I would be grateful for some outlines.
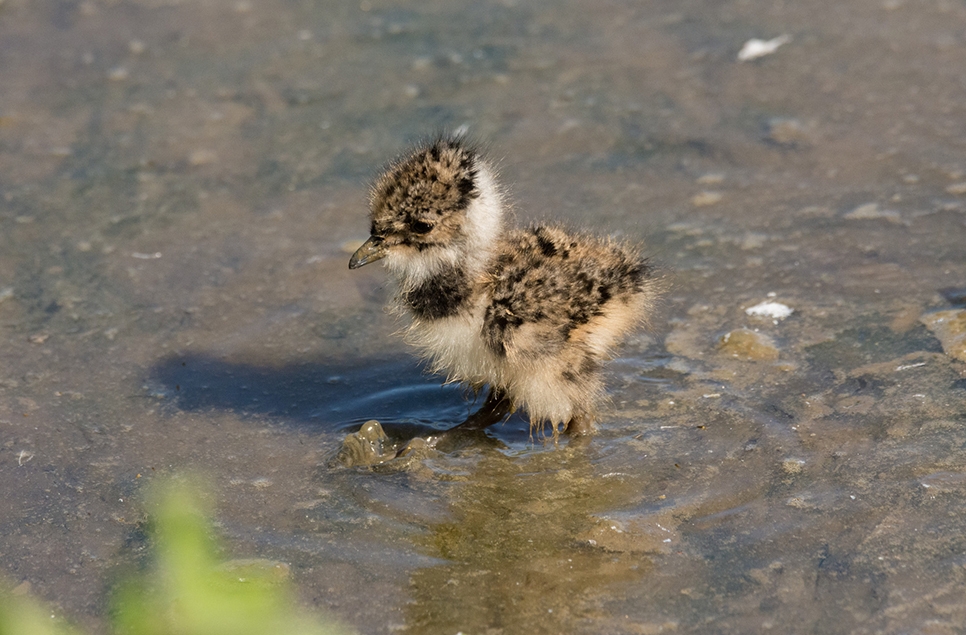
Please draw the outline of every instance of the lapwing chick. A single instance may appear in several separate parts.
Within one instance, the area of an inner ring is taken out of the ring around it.
[[[527,412],[532,430],[550,423],[554,436],[562,429],[575,436],[592,432],[596,406],[603,394],[602,365],[627,333],[646,322],[662,286],[649,265],[633,248],[613,240],[572,233],[551,225],[535,225],[525,229],[505,229],[503,197],[493,169],[463,137],[435,139],[393,163],[371,188],[370,238],[350,257],[350,270],[381,259],[397,285],[392,307],[409,318],[407,338],[430,362],[432,369],[477,391],[490,387],[483,407],[457,427],[474,430],[496,423],[518,408]]]

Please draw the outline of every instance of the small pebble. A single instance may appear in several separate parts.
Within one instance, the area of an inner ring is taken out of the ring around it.
[[[723,183],[725,178],[724,174],[718,173],[709,173],[703,175],[696,180],[697,183],[703,185],[717,185]]]
[[[736,329],[719,338],[718,347],[719,352],[747,361],[770,361],[778,359],[779,351],[771,338],[764,334],[747,329]]]
[[[763,247],[768,237],[767,235],[754,233],[750,233],[745,235],[739,244],[739,247],[743,250],[753,250]]]
[[[919,320],[939,339],[945,354],[958,360],[966,362],[966,309],[953,309],[924,314]]]
[[[798,509],[809,509],[813,507],[803,496],[793,496],[786,500],[786,505]]]
[[[377,420],[369,420],[363,424],[358,432],[347,435],[336,458],[336,462],[344,467],[361,466],[371,466],[381,464],[397,456],[387,436]]]
[[[266,477],[259,477],[251,480],[251,485],[257,489],[266,489],[272,486],[273,483],[272,480]]]
[[[763,317],[767,317],[775,319],[783,319],[788,317],[795,311],[790,307],[782,303],[771,301],[765,301],[746,309],[745,313],[750,316]]]
[[[810,138],[809,128],[799,120],[794,118],[774,118],[768,121],[768,138],[773,142],[780,145],[789,147],[808,142]]]
[[[411,65],[411,68],[416,71],[423,71],[429,68],[432,64],[432,58],[428,57],[419,57],[414,59]]]
[[[749,61],[775,53],[779,47],[791,41],[791,36],[786,33],[780,36],[767,41],[755,38],[746,41],[736,57],[740,61]]]
[[[210,150],[204,149],[199,149],[190,153],[188,160],[190,165],[195,166],[199,166],[214,163],[217,159],[216,153]]]
[[[112,81],[123,81],[129,78],[129,72],[127,68],[122,66],[113,68],[109,71],[108,75],[108,79]]]
[[[897,211],[880,209],[878,203],[867,203],[861,205],[844,215],[844,219],[855,220],[861,220],[882,219],[897,223],[901,221],[901,216]]]
[[[723,195],[721,192],[711,191],[704,191],[692,197],[691,201],[694,206],[699,207],[710,206],[718,203],[723,199]]]

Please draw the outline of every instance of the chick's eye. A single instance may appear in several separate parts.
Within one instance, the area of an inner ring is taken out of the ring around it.
[[[433,229],[433,225],[417,220],[412,222],[410,226],[412,231],[418,234],[425,234],[429,232]]]

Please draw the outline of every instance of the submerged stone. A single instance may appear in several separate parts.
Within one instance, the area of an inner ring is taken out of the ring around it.
[[[962,361],[966,361],[966,309],[954,309],[925,314],[919,319],[939,340],[946,355]]]
[[[769,361],[778,360],[779,352],[772,339],[765,334],[742,328],[729,332],[720,338],[718,344],[719,352],[744,360]]]
[[[878,204],[873,202],[860,205],[844,215],[843,218],[850,220],[864,220],[883,219],[890,222],[901,223],[901,215],[896,210],[881,209]]]
[[[811,142],[813,135],[810,127],[798,119],[781,117],[777,117],[769,120],[767,124],[767,136],[768,140],[781,146],[792,148],[799,145]]]
[[[384,472],[406,471],[414,468],[423,459],[435,453],[435,446],[445,435],[436,435],[425,437],[414,437],[404,444],[399,439],[393,440],[388,436],[379,422],[375,420],[369,420],[363,424],[359,431],[346,436],[340,449],[332,462],[336,465],[347,467],[369,467],[377,471]]]
[[[369,420],[363,424],[359,431],[347,435],[336,458],[336,462],[346,467],[359,466],[377,465],[395,457],[396,453],[380,423],[375,420]]]

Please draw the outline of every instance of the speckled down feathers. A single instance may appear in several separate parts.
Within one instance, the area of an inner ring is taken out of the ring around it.
[[[405,161],[399,162],[383,175],[373,187],[370,234],[397,237],[398,244],[424,250],[458,239],[460,222],[463,214],[471,201],[480,195],[475,182],[479,175],[473,153],[467,149],[451,144],[436,143]]]
[[[503,199],[490,166],[460,139],[439,139],[393,164],[374,186],[371,204],[371,233],[399,286],[394,307],[412,318],[406,337],[432,362],[433,369],[477,389],[487,385],[498,388],[529,413],[532,426],[550,422],[555,432],[559,424],[587,432],[603,389],[600,369],[625,334],[645,322],[660,289],[646,260],[626,245],[545,225],[503,231]]]

